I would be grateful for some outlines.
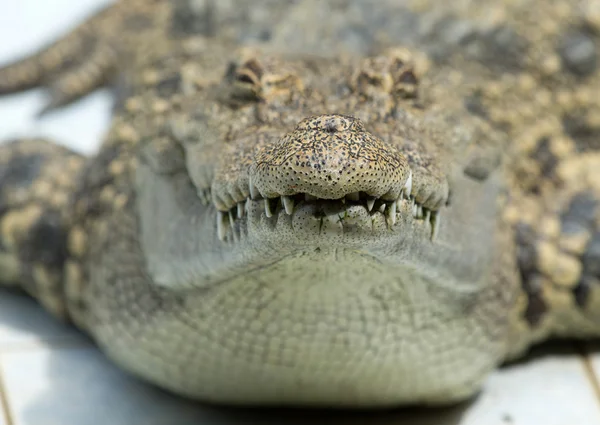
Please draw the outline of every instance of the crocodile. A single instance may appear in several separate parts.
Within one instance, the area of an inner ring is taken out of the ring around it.
[[[118,88],[113,121],[97,154],[87,158],[43,138],[10,140],[0,146],[0,283],[29,293],[54,315],[79,327],[118,365],[151,383],[190,398],[224,404],[350,407],[453,404],[475,395],[492,369],[525,353],[533,345],[552,338],[596,338],[600,332],[600,11],[594,0],[546,1],[463,0],[449,4],[427,0],[369,1],[200,2],[191,0],[121,0],[98,13],[65,37],[26,58],[0,68],[0,94],[41,86],[49,88],[48,112],[109,83]]]

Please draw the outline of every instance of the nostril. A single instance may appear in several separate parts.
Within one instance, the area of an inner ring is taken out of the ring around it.
[[[340,131],[339,124],[336,119],[330,119],[325,122],[324,127],[325,132],[330,133],[335,133],[339,131]]]

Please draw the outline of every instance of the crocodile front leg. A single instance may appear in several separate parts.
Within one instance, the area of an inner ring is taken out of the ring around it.
[[[65,265],[69,256],[70,203],[85,161],[83,157],[65,148],[42,139],[24,139],[11,141],[0,146],[0,284],[20,287],[36,298],[53,314],[64,319],[70,317],[66,304]]]

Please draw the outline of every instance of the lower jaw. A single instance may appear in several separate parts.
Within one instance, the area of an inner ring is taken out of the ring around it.
[[[186,311],[160,317],[143,329],[137,329],[134,338],[110,353],[120,362],[144,377],[176,392],[198,399],[227,404],[352,407],[386,407],[410,404],[448,404],[464,399],[477,390],[487,373],[497,362],[497,348],[473,317],[457,313],[456,306],[442,302],[446,298],[435,285],[407,267],[393,268],[351,250],[327,249],[320,252],[294,256],[263,269],[257,269],[220,283],[209,290],[186,293]],[[177,342],[164,341],[169,335],[177,335]],[[337,267],[332,269],[330,259],[336,258]]]
[[[472,397],[481,387],[486,377],[495,364],[479,362],[477,353],[464,351],[455,353],[462,356],[463,363],[454,363],[452,372],[442,367],[432,369],[422,362],[422,355],[373,358],[369,360],[353,361],[344,365],[327,362],[327,357],[319,364],[313,363],[314,357],[307,357],[312,363],[297,364],[292,368],[280,365],[251,362],[229,357],[223,352],[219,363],[207,363],[206,368],[186,376],[184,381],[174,382],[164,376],[145,376],[151,381],[174,392],[200,401],[233,406],[312,407],[365,409],[388,408],[425,405],[432,406],[445,406],[455,404]],[[442,360],[431,356],[430,361]]]

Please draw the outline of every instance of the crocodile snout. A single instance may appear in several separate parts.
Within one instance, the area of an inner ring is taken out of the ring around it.
[[[302,193],[323,199],[338,199],[352,193],[363,192],[370,196],[387,200],[394,200],[399,198],[410,175],[410,169],[406,157],[393,146],[387,144],[366,130],[362,122],[355,117],[340,115],[320,115],[302,120],[293,131],[288,133],[275,143],[264,147],[255,157],[250,173],[250,179],[255,188],[265,198],[294,195]]]

